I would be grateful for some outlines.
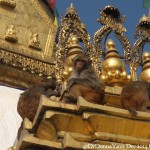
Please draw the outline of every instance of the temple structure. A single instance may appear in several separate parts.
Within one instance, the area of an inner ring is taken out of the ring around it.
[[[101,26],[95,33],[91,42],[90,37],[85,26],[78,15],[76,8],[75,8],[72,3],[61,20],[59,35],[57,45],[55,42],[56,33],[57,29],[53,22],[54,19],[53,14],[41,0],[31,0],[27,1],[21,0],[16,1],[0,0],[0,11],[3,21],[0,25],[3,30],[0,30],[2,36],[0,38],[0,66],[1,70],[0,75],[0,82],[6,86],[10,86],[14,88],[25,89],[31,85],[40,81],[44,78],[50,78],[54,73],[57,78],[57,82],[62,84],[62,94],[66,89],[66,82],[70,75],[73,69],[71,59],[79,53],[84,53],[92,59],[92,65],[98,76],[105,84],[105,105],[101,105],[88,102],[83,97],[78,97],[77,104],[73,104],[61,102],[59,97],[53,96],[49,98],[42,94],[36,115],[32,123],[27,117],[23,121],[23,129],[20,138],[14,144],[9,150],[60,150],[65,149],[69,150],[76,149],[116,149],[115,145],[122,146],[120,149],[141,149],[136,147],[138,145],[148,148],[150,141],[150,113],[139,111],[136,117],[131,115],[128,110],[123,109],[121,105],[120,98],[121,91],[126,83],[137,80],[137,68],[142,64],[142,70],[140,80],[146,81],[150,80],[150,52],[143,52],[143,46],[150,42],[150,22],[147,16],[142,17],[137,25],[135,34],[136,38],[136,42],[132,45],[124,33],[126,30],[123,24],[126,16],[122,16],[118,8],[111,6],[107,6],[100,10],[100,16],[98,20]],[[113,39],[107,39],[112,32],[121,44],[124,55],[122,56],[117,49],[117,46]],[[130,69],[129,73],[126,68],[128,65]],[[104,44],[102,39],[106,39]],[[79,45],[83,42],[83,46]]]

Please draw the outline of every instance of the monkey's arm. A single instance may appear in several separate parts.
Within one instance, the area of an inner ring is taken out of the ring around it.
[[[78,78],[70,78],[72,79],[68,80],[67,87],[71,87],[73,84],[81,84],[86,86],[88,84],[85,84],[89,82],[89,80],[88,79]]]
[[[100,80],[95,72],[92,68],[90,68],[83,70],[84,71],[80,74],[80,78],[83,79],[85,79],[81,81],[81,84],[87,86],[88,86],[95,90],[99,90],[101,87],[103,90],[104,86],[104,85]]]

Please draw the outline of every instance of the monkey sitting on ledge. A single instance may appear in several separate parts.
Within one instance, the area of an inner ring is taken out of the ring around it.
[[[150,83],[143,81],[132,81],[123,88],[121,94],[121,103],[123,107],[124,108],[128,110],[132,114],[130,115],[136,116],[137,114],[136,110],[137,111],[147,111],[148,104],[150,99]]]
[[[67,92],[62,100],[74,103],[76,103],[79,96],[81,96],[85,99],[90,102],[95,103],[103,104],[104,94],[104,85],[97,76],[94,70],[91,65],[92,62],[89,57],[88,57],[83,54],[79,54],[75,56],[73,60],[73,70],[72,74],[67,83]]]
[[[54,91],[56,87],[56,79],[57,78],[53,77],[50,79],[46,79],[42,80],[42,82],[31,87],[24,92],[20,95],[17,107],[17,110],[22,119],[27,118],[31,121],[33,122],[35,116],[37,111],[40,100],[41,95],[46,95],[48,97],[55,95],[56,96],[61,96],[55,91]],[[18,139],[20,136],[20,134],[23,128],[23,121],[18,131]]]

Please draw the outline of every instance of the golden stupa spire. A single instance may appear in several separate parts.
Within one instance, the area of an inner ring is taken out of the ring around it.
[[[128,75],[127,74],[125,64],[120,58],[118,51],[117,51],[115,42],[111,39],[109,39],[106,43],[106,47],[107,51],[104,62],[102,64],[102,72],[101,79],[107,84],[105,85],[109,85],[113,86],[115,85],[119,85],[121,86],[125,84],[125,82],[129,81],[132,78]]]
[[[142,61],[143,63],[141,76],[141,80],[150,82],[150,52],[145,51],[142,56]]]

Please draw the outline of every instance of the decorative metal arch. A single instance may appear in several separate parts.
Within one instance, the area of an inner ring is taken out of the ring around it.
[[[79,40],[79,41],[83,43],[84,48],[84,52],[88,55],[90,55],[91,51],[92,51],[93,47],[90,41],[90,36],[87,31],[85,25],[81,22],[80,18],[77,13],[77,11],[73,5],[72,3],[69,8],[66,11],[66,12],[65,16],[62,17],[61,22],[60,30],[58,40],[58,47],[59,47],[56,53],[56,59],[57,57],[56,64],[56,70],[57,76],[61,76],[64,64],[64,60],[65,60],[68,53],[68,47],[67,49],[68,40],[70,36],[71,35],[75,35]]]
[[[135,38],[137,39],[134,44],[131,50],[132,52],[133,50],[133,57],[131,65],[131,73],[133,73],[133,75],[132,75],[135,81],[136,79],[137,81],[137,71],[138,65],[139,67],[142,63],[142,60],[143,48],[145,44],[150,43],[150,22],[148,17],[144,15],[140,20],[137,26],[136,25]]]
[[[81,22],[80,18],[77,13],[77,11],[73,5],[72,3],[71,5],[67,10],[65,16],[62,17],[61,22],[61,28],[59,36],[59,40],[58,44],[60,48],[61,47],[65,48],[67,44],[68,40],[68,39],[70,36],[70,34],[72,34],[76,35],[78,39],[82,42],[83,42],[84,46],[86,52],[90,52],[92,47],[92,44],[90,42],[90,36],[87,32],[85,25]]]
[[[103,27],[102,27],[97,31],[95,33],[93,38],[94,48],[95,52],[96,50],[96,55],[100,56],[95,60],[98,62],[97,65],[101,66],[102,61],[102,57],[105,53],[105,52],[102,48],[103,42],[102,44],[102,39],[112,32],[114,32],[114,34],[116,37],[120,42],[124,50],[124,57],[127,63],[130,64],[131,59],[132,61],[132,56],[131,45],[128,39],[124,34],[124,32],[127,30],[123,27],[124,19],[125,21],[125,16],[121,16],[119,11],[118,8],[111,6],[107,6],[102,10],[100,10],[100,15],[102,16],[98,19],[98,23],[99,21]],[[97,60],[98,58],[99,60],[99,61]]]

